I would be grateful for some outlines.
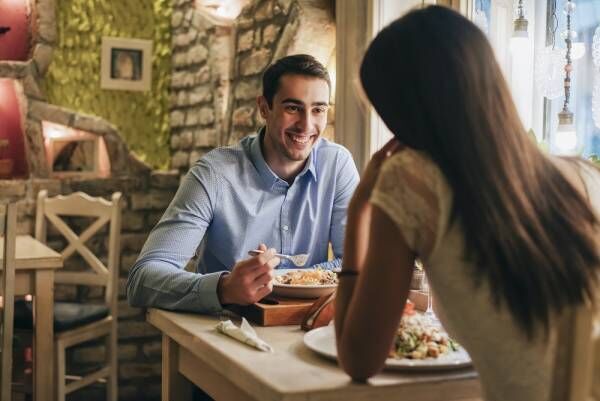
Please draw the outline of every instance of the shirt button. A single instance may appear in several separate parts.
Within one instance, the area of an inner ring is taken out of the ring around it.
[[[288,231],[289,227],[288,225],[283,225],[282,228],[284,231]]]

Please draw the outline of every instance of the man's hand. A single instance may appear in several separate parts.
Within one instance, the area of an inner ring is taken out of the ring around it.
[[[266,296],[272,291],[273,268],[280,263],[280,259],[274,256],[276,252],[274,248],[268,249],[263,243],[258,248],[266,252],[254,257],[236,263],[230,274],[222,276],[218,285],[218,292],[219,300],[222,305],[229,304],[238,304],[245,305],[254,303]]]

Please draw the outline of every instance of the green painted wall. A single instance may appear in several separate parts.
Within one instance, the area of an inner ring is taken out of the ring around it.
[[[49,102],[85,113],[102,117],[115,125],[130,148],[143,160],[157,168],[166,168],[169,160],[169,106],[168,93],[171,65],[171,22],[172,6],[170,0],[57,0],[58,42],[44,84]],[[100,70],[101,42],[103,36],[145,39],[153,39],[152,89],[147,92],[100,89]]]

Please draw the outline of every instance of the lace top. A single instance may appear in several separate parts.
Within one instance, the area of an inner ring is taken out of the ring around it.
[[[485,399],[489,401],[549,401],[556,340],[555,329],[551,330],[549,341],[528,341],[506,308],[496,308],[493,303],[490,289],[486,282],[476,286],[473,276],[474,266],[464,258],[464,234],[459,222],[449,225],[452,202],[452,191],[437,165],[423,153],[408,148],[390,157],[383,166],[372,196],[371,201],[394,221],[408,245],[423,260],[434,294],[438,316],[449,333],[468,351],[479,374]],[[594,210],[600,210],[600,180],[598,172],[589,170],[583,175]]]

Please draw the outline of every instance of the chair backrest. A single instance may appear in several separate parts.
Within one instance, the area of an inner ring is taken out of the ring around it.
[[[0,261],[0,269],[2,272],[1,292],[3,302],[1,327],[1,351],[2,349],[0,368],[0,400],[11,400],[12,362],[12,350],[14,307],[15,279],[16,228],[16,204],[10,203],[0,205],[0,251],[2,258]]]
[[[592,401],[592,386],[595,366],[594,362],[598,340],[598,334],[594,326],[594,315],[592,309],[586,306],[581,306],[574,309],[560,320],[558,329],[557,350],[554,366],[554,374],[552,394],[552,401]]]
[[[38,192],[35,231],[35,235],[38,240],[46,242],[48,221],[67,241],[67,245],[61,252],[64,261],[76,254],[80,255],[87,264],[87,271],[57,272],[55,276],[55,283],[93,286],[106,286],[105,301],[112,313],[116,309],[120,251],[121,211],[121,193],[117,192],[112,195],[111,202],[99,197],[92,197],[82,192],[48,198],[47,190]],[[108,256],[106,265],[86,245],[87,241],[105,226],[109,225],[108,246]],[[97,219],[78,235],[65,219],[69,217],[78,217],[95,218]]]

